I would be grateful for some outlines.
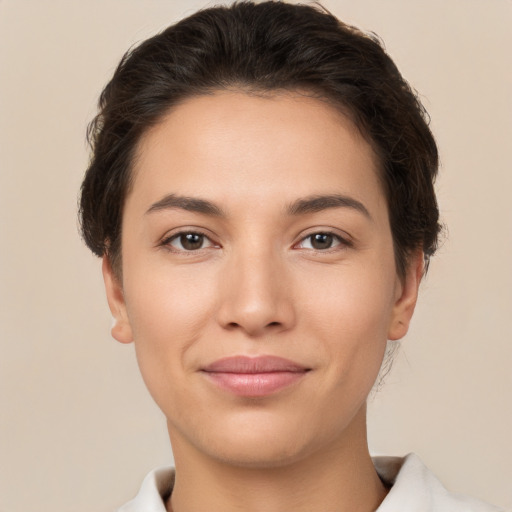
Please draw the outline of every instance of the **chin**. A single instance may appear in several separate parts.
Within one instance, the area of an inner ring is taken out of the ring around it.
[[[214,453],[210,446],[210,455],[217,460],[230,466],[251,469],[267,469],[285,467],[295,463],[306,457],[310,451],[304,445],[296,445],[290,442],[286,443],[280,439],[267,439],[263,441],[245,442],[240,443],[235,442],[227,446],[220,447]]]
[[[309,422],[268,413],[252,411],[252,414],[241,414],[225,418],[225,421],[217,421],[210,423],[208,430],[201,429],[200,435],[195,435],[195,440],[188,436],[188,443],[195,445],[196,450],[219,462],[235,467],[257,469],[277,468],[287,466],[306,458],[332,439],[332,433],[323,432],[321,426]],[[184,430],[190,434],[191,429]],[[299,430],[296,425],[302,425]]]

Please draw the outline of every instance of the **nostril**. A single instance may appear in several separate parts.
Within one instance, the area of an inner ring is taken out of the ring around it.
[[[243,330],[243,322],[242,324],[235,322],[231,322],[226,325],[226,328],[231,330],[236,329],[242,328]],[[266,328],[278,327],[282,326],[282,322],[275,321],[267,324],[266,323]]]

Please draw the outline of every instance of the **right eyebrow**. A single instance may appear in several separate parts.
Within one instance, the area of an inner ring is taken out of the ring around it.
[[[188,211],[216,217],[225,217],[226,215],[219,206],[212,202],[204,199],[174,194],[168,194],[150,206],[146,213],[147,214],[163,210],[172,209],[182,209]]]

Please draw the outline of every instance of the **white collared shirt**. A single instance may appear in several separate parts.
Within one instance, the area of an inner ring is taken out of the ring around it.
[[[380,477],[387,485],[392,486],[388,494],[376,512],[504,512],[503,510],[476,499],[449,492],[426,467],[416,455],[410,454],[403,458],[397,457],[374,457],[373,462]],[[118,512],[166,512],[165,500],[171,493],[174,482],[174,468],[160,468],[149,473],[144,480],[137,496],[118,510]]]

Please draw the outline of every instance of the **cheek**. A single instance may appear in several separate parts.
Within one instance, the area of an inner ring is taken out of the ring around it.
[[[169,377],[187,371],[187,352],[204,333],[213,308],[215,289],[211,280],[197,272],[179,271],[170,271],[165,265],[161,268],[154,264],[146,266],[143,272],[133,272],[125,279],[125,288],[127,300],[127,310],[133,334],[138,363],[146,385],[159,405],[163,396],[169,392],[168,385]]]
[[[197,285],[189,286],[181,280],[170,277],[166,279],[159,275],[154,278],[146,273],[142,283],[134,283],[133,289],[137,292],[126,294],[131,298],[127,304],[128,313],[134,333],[135,340],[144,343],[169,346],[169,341],[179,338],[181,334],[189,333],[193,336],[193,331],[198,330],[201,324],[201,315],[208,303],[208,296],[203,289],[199,289]]]
[[[340,335],[347,334],[352,338],[359,335],[364,338],[364,333],[373,333],[380,337],[386,337],[388,324],[393,310],[395,291],[395,277],[393,265],[386,265],[387,271],[381,269],[380,263],[372,261],[361,264],[353,264],[341,265],[336,269],[319,267],[316,271],[307,273],[307,279],[302,279],[301,292],[306,317],[323,319],[321,323],[329,332],[336,325],[336,330]]]
[[[371,386],[378,373],[387,342],[387,335],[392,315],[395,294],[394,281],[388,276],[394,276],[394,266],[390,266],[391,272],[381,272],[377,263],[377,271],[371,272],[372,265],[346,267],[342,266],[334,272],[330,269],[326,272],[319,271],[304,282],[301,290],[303,309],[302,321],[310,336],[315,336],[320,344],[319,349],[325,352],[332,360],[332,371],[338,373],[338,378],[348,381],[368,380]]]
[[[153,333],[155,342],[161,338],[173,339],[176,334],[192,331],[199,328],[210,308],[215,289],[215,278],[209,265],[193,264],[178,265],[169,263],[163,251],[161,255],[137,258],[133,257],[132,261],[127,261],[125,267],[130,268],[130,272],[125,274],[124,287],[126,295],[128,313],[134,332],[134,337],[143,340],[149,338],[148,333]]]

